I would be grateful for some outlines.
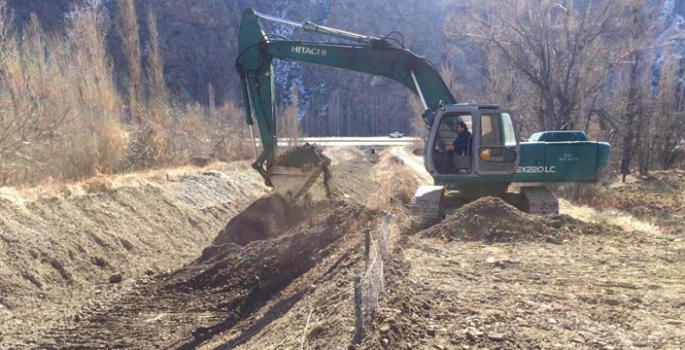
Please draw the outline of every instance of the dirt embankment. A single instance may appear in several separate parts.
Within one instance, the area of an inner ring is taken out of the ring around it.
[[[147,276],[171,271],[197,256],[203,247],[212,240],[227,219],[233,216],[264,192],[259,178],[243,167],[238,170],[204,171],[193,170],[145,175],[132,175],[110,179],[100,178],[81,185],[64,186],[53,193],[44,193],[38,198],[29,198],[32,194],[4,188],[0,194],[0,335],[0,343],[11,344],[8,338],[22,338],[52,324],[59,324],[63,318],[76,316],[80,307],[93,307]],[[109,284],[110,278],[117,280],[121,276],[122,284]]]
[[[326,199],[322,184],[318,183],[308,196],[297,203],[286,205],[279,197],[267,196],[258,200],[223,227],[214,230],[214,244],[208,246],[197,260],[172,273],[158,275],[152,279],[140,279],[133,285],[116,293],[104,303],[98,303],[76,310],[73,315],[61,315],[58,326],[33,335],[24,334],[20,341],[30,348],[56,349],[112,347],[135,348],[191,348],[219,342],[250,349],[261,342],[270,342],[268,334],[257,336],[267,325],[292,329],[291,336],[280,340],[293,346],[300,341],[299,322],[302,313],[311,310],[312,294],[323,300],[331,296],[340,283],[352,283],[352,276],[358,272],[363,229],[376,226],[383,214],[364,205],[378,186],[373,170],[379,159],[353,148],[333,151],[333,173],[338,175],[330,182],[334,198]],[[348,293],[337,301],[348,315],[354,311],[347,307],[352,294]],[[348,338],[349,330],[335,329]],[[346,324],[339,319],[337,324]]]

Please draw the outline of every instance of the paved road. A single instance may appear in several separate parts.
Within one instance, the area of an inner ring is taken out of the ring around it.
[[[401,146],[413,144],[416,139],[412,137],[393,138],[387,137],[307,137],[298,139],[298,143],[302,144],[306,142],[318,144],[324,146]],[[278,142],[279,146],[287,146],[291,143],[286,139],[279,139]]]

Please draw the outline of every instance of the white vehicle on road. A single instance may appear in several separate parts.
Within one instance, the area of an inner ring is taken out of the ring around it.
[[[391,138],[400,138],[404,136],[404,134],[399,132],[392,132],[394,133],[390,133],[389,136]]]

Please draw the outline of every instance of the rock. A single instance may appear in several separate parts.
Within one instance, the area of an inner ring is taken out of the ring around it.
[[[431,305],[427,302],[425,300],[422,304],[423,309],[428,310],[430,310],[431,309]]]
[[[112,275],[111,275],[108,282],[112,284],[119,283],[123,280],[123,277],[121,273],[116,273]]]
[[[391,329],[391,325],[387,323],[384,323],[384,324],[380,326],[379,330],[381,334],[385,334],[389,332]]]
[[[641,298],[637,297],[634,297],[630,299],[630,302],[637,304],[642,304],[643,302]]]
[[[620,300],[611,298],[607,298],[603,300],[604,304],[611,306],[617,306],[621,304]]]
[[[92,263],[97,266],[100,267],[104,267],[108,266],[108,264],[107,260],[102,257],[92,257]]]
[[[320,323],[315,323],[317,324],[312,325],[311,329],[309,332],[309,338],[317,337],[319,335],[324,331],[324,328],[322,324]]]
[[[563,221],[560,219],[554,219],[550,224],[550,226],[556,229],[558,229],[562,227],[563,225]]]
[[[483,332],[475,328],[469,328],[466,333],[467,338],[472,341],[474,341],[478,339],[479,337],[483,335]]]
[[[145,275],[151,277],[155,275],[155,271],[151,269],[147,269],[145,272]]]
[[[487,337],[491,340],[497,341],[501,341],[505,340],[506,337],[505,334],[501,333],[488,333]]]
[[[603,347],[603,350],[615,350],[616,348],[616,347],[611,345],[607,345]]]
[[[584,344],[585,342],[586,341],[582,338],[578,336],[574,337],[571,340],[576,343]]]
[[[558,323],[557,320],[556,320],[553,318],[549,318],[548,321],[548,323],[552,324],[556,324]]]
[[[386,338],[382,338],[381,341],[381,345],[385,348],[387,348],[389,344],[389,340]]]
[[[434,348],[438,350],[445,350],[446,348],[442,345],[437,344],[433,346],[435,347]]]
[[[560,239],[552,236],[548,237],[546,237],[545,241],[548,243],[559,245],[561,245],[563,244],[563,240]]]
[[[32,257],[32,258],[37,259],[39,257],[39,253],[36,251],[32,249],[31,250],[30,248],[29,253]]]
[[[426,334],[430,336],[435,337],[436,335],[436,331],[434,327],[430,327],[426,330]]]

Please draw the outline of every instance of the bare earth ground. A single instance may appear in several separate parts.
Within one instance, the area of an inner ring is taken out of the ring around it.
[[[678,174],[660,174],[667,186],[653,185],[655,180],[637,180],[620,190],[621,195],[602,196],[583,209],[566,202],[561,217],[541,218],[512,211],[502,203],[485,199],[457,211],[443,223],[423,232],[411,233],[405,207],[419,180],[410,167],[418,160],[402,161],[408,154],[394,150],[378,157],[366,155],[355,148],[327,151],[334,160],[334,198],[325,200],[321,185],[295,207],[283,207],[266,196],[252,205],[269,205],[271,214],[243,212],[222,229],[235,210],[201,228],[180,219],[185,211],[166,209],[165,203],[192,202],[178,197],[147,204],[145,217],[159,220],[142,221],[132,214],[125,219],[131,227],[117,227],[122,220],[103,221],[103,227],[115,227],[104,236],[113,241],[120,235],[129,241],[140,235],[140,227],[159,227],[160,254],[155,258],[154,249],[143,250],[148,260],[125,262],[135,254],[123,255],[118,261],[114,242],[101,251],[79,241],[62,243],[67,223],[103,220],[102,208],[64,219],[62,227],[45,235],[65,252],[58,257],[77,284],[70,284],[49,260],[38,264],[51,274],[37,272],[43,287],[16,278],[22,267],[16,263],[5,274],[24,287],[3,290],[3,298],[14,301],[13,309],[3,308],[0,348],[81,349],[350,349],[677,349],[685,347],[685,246],[681,219],[683,177]],[[353,278],[363,270],[362,233],[367,227],[376,228],[387,212],[395,213],[390,258],[385,262],[386,292],[381,295],[379,311],[360,346],[351,346],[354,333]],[[77,244],[88,247],[84,256],[107,256],[106,267],[72,263],[67,250],[76,250]],[[244,236],[265,238],[239,246],[222,239],[238,226]],[[19,250],[18,246],[38,244],[24,236],[11,245],[0,239],[0,255]],[[50,308],[29,319],[22,303],[45,303]],[[638,231],[645,219],[633,211],[646,208],[662,213],[656,218],[650,215],[647,232]],[[124,283],[111,285],[104,282],[114,269],[128,271]],[[35,297],[42,289],[59,290],[46,302]],[[197,204],[185,213],[199,223],[209,216],[195,213]],[[153,260],[161,272],[148,279],[144,273]],[[264,214],[270,225],[252,226],[254,215]],[[67,286],[83,292],[98,287],[100,292],[66,294]],[[255,181],[252,194],[259,195],[258,180],[248,176]],[[15,212],[3,207],[0,212],[4,216]],[[622,218],[613,222],[607,216],[615,214]],[[168,243],[178,237],[184,244]],[[662,200],[650,199],[653,192]],[[24,297],[23,290],[35,292]],[[191,244],[192,237],[202,237]]]
[[[197,252],[209,243],[227,220],[265,192],[260,181],[246,165],[239,164],[224,166],[218,165],[215,170],[178,169],[173,171],[123,176],[109,179],[95,179],[87,183],[22,190],[0,188],[0,348],[23,347],[21,339],[27,339],[40,330],[61,324],[64,318],[73,317],[83,309],[97,307],[152,275],[173,270],[197,256]],[[109,284],[109,277],[122,272],[123,284]]]

